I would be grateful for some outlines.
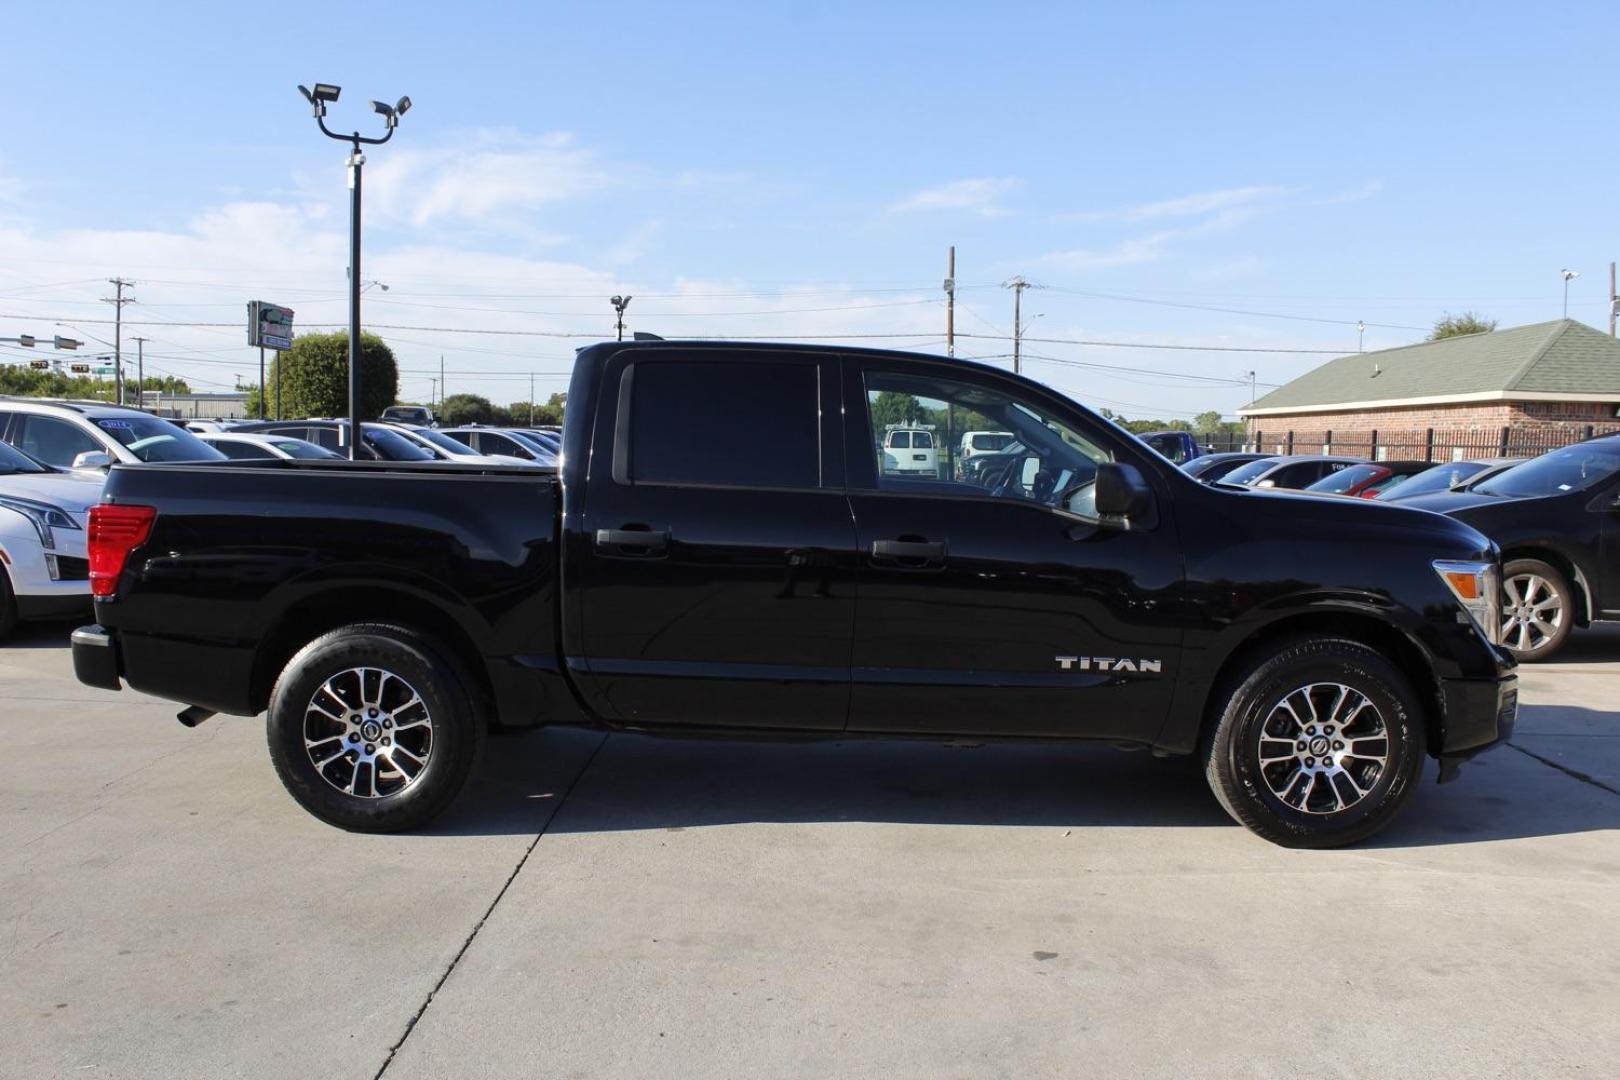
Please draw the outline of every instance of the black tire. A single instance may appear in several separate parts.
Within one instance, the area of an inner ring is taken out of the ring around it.
[[[17,627],[19,618],[15,595],[9,580],[8,572],[0,567],[0,639],[9,636]]]
[[[1218,801],[1234,819],[1266,840],[1291,848],[1330,848],[1352,844],[1373,835],[1391,821],[1410,796],[1421,775],[1426,739],[1420,704],[1407,678],[1390,662],[1370,647],[1345,638],[1315,637],[1281,641],[1241,666],[1217,696],[1218,712],[1203,744],[1205,775]],[[1374,769],[1371,756],[1380,750],[1378,731],[1383,731],[1383,763]],[[1292,717],[1305,714],[1296,730]],[[1278,759],[1263,765],[1262,756]],[[1321,721],[1325,709],[1332,723]]]
[[[1529,558],[1516,558],[1505,563],[1502,574],[1503,645],[1521,662],[1539,662],[1549,658],[1564,646],[1576,618],[1575,593],[1565,575],[1557,568],[1540,560]],[[1549,613],[1556,612],[1556,621],[1548,620]]]
[[[272,760],[283,784],[298,803],[321,820],[355,832],[393,832],[420,827],[442,812],[466,784],[485,735],[467,694],[467,682],[447,653],[426,637],[404,627],[382,624],[358,624],[335,629],[304,646],[287,664],[272,689],[266,733]],[[317,743],[306,748],[306,731]],[[388,673],[374,679],[364,672]]]

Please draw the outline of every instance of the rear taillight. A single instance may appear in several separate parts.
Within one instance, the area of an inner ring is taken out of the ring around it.
[[[157,514],[155,507],[134,505],[100,504],[90,508],[87,538],[89,573],[92,595],[99,598],[112,596],[131,552],[147,541]]]

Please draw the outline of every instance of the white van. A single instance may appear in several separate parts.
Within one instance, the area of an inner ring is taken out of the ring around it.
[[[883,473],[893,475],[924,475],[937,476],[938,461],[935,435],[931,427],[895,426],[885,430],[881,457]]]
[[[962,434],[959,459],[965,461],[980,454],[1002,452],[1015,441],[1016,437],[1012,432],[981,431],[969,431]]]

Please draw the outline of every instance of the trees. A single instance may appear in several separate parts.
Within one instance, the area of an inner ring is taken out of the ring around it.
[[[1469,310],[1457,316],[1448,312],[1435,321],[1427,340],[1434,341],[1456,336],[1468,335],[1493,331],[1498,324],[1496,319],[1488,319]]]
[[[109,379],[99,380],[89,376],[72,376],[52,371],[37,371],[23,366],[2,366],[0,370],[0,395],[112,401],[114,393],[114,383]],[[144,381],[144,390],[166,393],[189,393],[190,389],[184,380],[173,377],[148,376]],[[134,404],[137,388],[132,377],[126,384],[127,399]]]
[[[476,394],[459,393],[447,396],[441,404],[438,415],[441,424],[447,427],[460,426],[470,424],[491,424],[496,422],[496,410],[488,398]]]
[[[346,417],[348,413],[348,336],[345,331],[328,334],[304,334],[296,338],[291,349],[278,353],[266,374],[267,415],[275,416],[279,373],[282,417]],[[384,408],[395,403],[398,390],[398,368],[391,349],[376,335],[361,334],[361,419],[375,420]],[[257,415],[257,387],[250,392],[248,415]]]

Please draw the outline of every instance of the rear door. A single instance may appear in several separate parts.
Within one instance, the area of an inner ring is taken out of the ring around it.
[[[1167,488],[1144,452],[1061,400],[1011,380],[931,361],[854,357],[846,371],[847,456],[860,566],[853,662],[850,730],[981,735],[1047,735],[1150,740],[1163,724],[1179,664],[1182,632],[1175,609],[1183,569]],[[884,472],[875,461],[873,436],[897,410],[934,424],[948,445],[962,429],[1016,430],[1020,449],[988,485]],[[1136,464],[1158,491],[1158,520],[1130,531],[1103,528],[1083,511],[1097,463],[1111,459]]]
[[[597,706],[627,724],[840,729],[845,725],[849,687],[849,654],[854,615],[854,528],[843,483],[838,364],[823,354],[670,348],[621,352],[605,364],[581,520],[569,552],[584,566],[577,598],[582,655],[568,659]]]

